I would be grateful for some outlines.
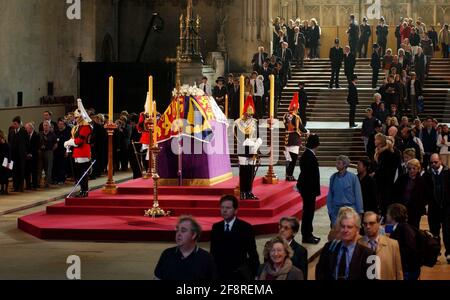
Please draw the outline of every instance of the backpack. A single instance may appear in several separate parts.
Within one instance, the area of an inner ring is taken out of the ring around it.
[[[440,255],[441,247],[440,241],[439,237],[434,237],[430,232],[425,230],[421,230],[414,228],[416,235],[416,242],[418,254],[419,259],[421,266],[433,267],[436,263]]]

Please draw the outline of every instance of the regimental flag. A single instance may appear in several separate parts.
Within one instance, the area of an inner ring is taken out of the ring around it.
[[[158,122],[157,130],[158,144],[180,135],[180,130],[182,136],[188,136],[207,143],[211,142],[214,136],[210,121],[216,121],[226,123],[226,119],[222,112],[218,115],[214,105],[216,104],[213,98],[206,96],[199,97],[185,96],[180,96],[179,98],[175,97],[173,99],[166,111],[161,117]],[[179,109],[179,119],[177,122],[177,117],[178,107]]]

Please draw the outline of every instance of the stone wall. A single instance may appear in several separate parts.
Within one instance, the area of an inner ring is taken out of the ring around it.
[[[40,97],[47,95],[47,82],[54,82],[54,94],[59,96],[66,95],[77,95],[77,60],[80,53],[85,61],[95,61],[98,56],[97,50],[102,41],[108,14],[111,4],[111,0],[102,0],[82,1],[81,20],[69,20],[65,14],[68,6],[64,0],[1,0],[0,5],[0,44],[0,107],[16,106],[17,100],[17,92],[22,91],[24,96],[23,105],[28,106],[39,105]]]

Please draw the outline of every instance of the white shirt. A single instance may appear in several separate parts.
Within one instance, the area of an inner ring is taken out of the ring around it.
[[[233,226],[236,219],[236,217],[234,217],[231,221],[227,223],[228,222],[224,221],[224,231],[226,231],[227,226],[226,226],[228,223],[229,227],[229,231],[231,231]]]
[[[411,95],[415,95],[415,80],[411,80],[411,88],[410,86],[411,91]]]
[[[203,90],[204,92],[206,88],[206,91],[205,94],[208,96],[212,96],[212,92],[211,85],[207,83],[206,82],[206,87],[204,83],[202,83],[199,85],[199,89]]]
[[[439,133],[437,141],[437,146],[438,146],[440,150],[439,149],[439,154],[450,154],[449,150],[450,142],[448,141],[448,137],[446,134],[443,138],[441,133],[440,135]],[[445,144],[442,144],[443,139],[445,142]]]

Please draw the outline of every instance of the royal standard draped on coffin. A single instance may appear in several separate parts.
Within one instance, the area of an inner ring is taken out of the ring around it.
[[[158,159],[158,171],[163,185],[176,185],[178,181],[178,142],[181,137],[182,153],[182,169],[183,185],[214,185],[232,177],[227,134],[228,123],[225,116],[213,98],[208,96],[187,96],[174,96],[170,104],[158,122],[157,131],[158,144],[162,149]],[[178,104],[180,108],[180,119],[177,121]]]

